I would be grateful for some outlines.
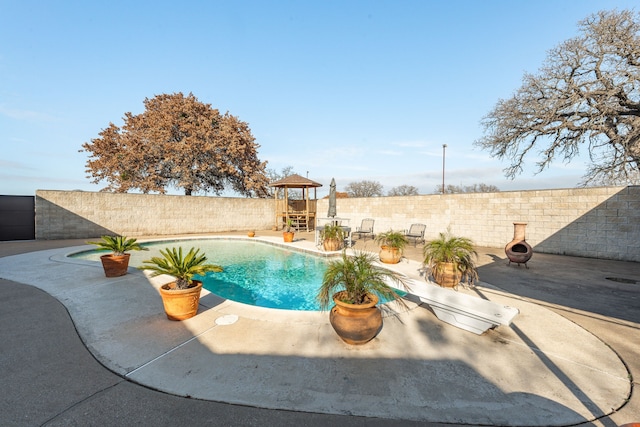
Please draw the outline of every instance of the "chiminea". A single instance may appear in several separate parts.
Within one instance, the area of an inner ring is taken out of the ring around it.
[[[505,252],[509,260],[509,263],[514,262],[518,264],[524,263],[526,268],[528,268],[527,263],[533,255],[532,247],[525,241],[525,230],[527,223],[518,222],[514,222],[514,237],[512,241],[506,245]]]

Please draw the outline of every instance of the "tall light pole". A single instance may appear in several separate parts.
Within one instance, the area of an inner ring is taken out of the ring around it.
[[[445,144],[443,144],[443,157],[442,176],[442,194],[446,193],[445,192],[445,152],[447,145]]]

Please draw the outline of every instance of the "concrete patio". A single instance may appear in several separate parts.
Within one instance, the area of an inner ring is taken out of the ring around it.
[[[141,272],[133,270],[124,278],[106,279],[100,266],[63,260],[70,247],[83,245],[85,241],[0,242],[0,284],[6,297],[0,302],[3,382],[8,391],[0,407],[0,422],[5,425],[127,425],[133,424],[296,425],[570,425],[582,424],[612,426],[640,420],[640,400],[633,388],[640,373],[640,267],[637,263],[535,254],[527,268],[508,265],[502,249],[481,248],[479,261],[480,287],[461,291],[520,309],[511,327],[502,326],[478,336],[440,322],[426,306],[411,305],[410,311],[386,317],[383,330],[372,343],[354,348],[341,342],[330,327],[327,313],[309,313],[262,309],[203,295],[199,316],[184,322],[168,322],[154,287]],[[420,247],[409,247],[399,268],[419,278]],[[297,233],[296,246],[313,249],[313,233]],[[278,242],[281,233],[261,230],[257,238]],[[371,241],[356,241],[356,249],[377,251],[377,246]]]

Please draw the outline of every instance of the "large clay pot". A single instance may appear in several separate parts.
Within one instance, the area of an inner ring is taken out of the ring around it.
[[[399,249],[394,247],[382,245],[379,254],[380,261],[384,263],[391,264],[396,264],[400,262],[402,255]]]
[[[434,267],[432,272],[435,282],[442,287],[446,287],[451,288],[457,287],[461,279],[461,275],[460,271],[456,268],[456,264],[452,263],[440,263]]]
[[[294,232],[283,232],[283,238],[284,242],[293,242],[294,236]]]
[[[347,292],[342,291],[334,294],[333,299],[335,305],[330,312],[330,322],[337,334],[344,342],[354,345],[361,345],[370,341],[378,334],[382,327],[382,318],[380,309],[376,305],[379,299],[375,295],[369,294],[370,303],[364,304],[350,304],[341,301],[341,296]]]
[[[106,277],[117,277],[122,276],[127,274],[128,266],[129,264],[130,254],[125,253],[124,255],[115,255],[111,254],[103,255],[100,257]]]
[[[325,251],[337,251],[341,249],[342,245],[342,241],[339,239],[325,239],[323,242],[323,247]]]
[[[176,283],[172,282],[164,285],[160,287],[160,293],[162,298],[165,311],[168,319],[177,321],[187,319],[196,315],[198,310],[201,288],[202,290],[202,281],[193,280],[192,287],[185,289],[175,289]]]

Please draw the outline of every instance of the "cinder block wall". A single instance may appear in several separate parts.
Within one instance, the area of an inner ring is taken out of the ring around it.
[[[408,229],[412,223],[423,223],[427,225],[425,236],[427,240],[450,228],[454,234],[471,238],[478,246],[493,247],[503,247],[513,239],[513,222],[527,222],[526,239],[536,252],[631,261],[640,261],[640,186],[610,187],[463,194],[337,199],[337,216],[350,219],[350,225],[355,228],[365,218],[375,218],[374,232]],[[324,199],[318,201],[318,216],[326,216],[328,201]]]
[[[350,219],[350,224],[354,229],[365,218],[375,218],[375,232],[408,229],[413,222],[427,224],[426,238],[430,240],[449,227],[454,234],[471,238],[478,246],[503,247],[513,239],[513,222],[527,222],[526,239],[536,252],[640,262],[640,186],[632,186],[488,193],[337,199],[337,216]],[[38,190],[36,194],[36,239],[90,238],[109,233],[116,233],[129,236],[187,234],[255,229],[270,230],[275,221],[274,203],[273,199],[256,199],[50,191]],[[329,200],[322,199],[318,201],[318,217],[326,216]]]
[[[37,190],[36,195],[36,239],[60,239],[97,237],[104,234],[118,234],[132,237],[141,236],[208,233],[213,232],[255,229],[259,230],[270,229],[274,222],[274,202],[270,199],[225,198],[217,197],[122,194],[97,192],[59,191]]]

